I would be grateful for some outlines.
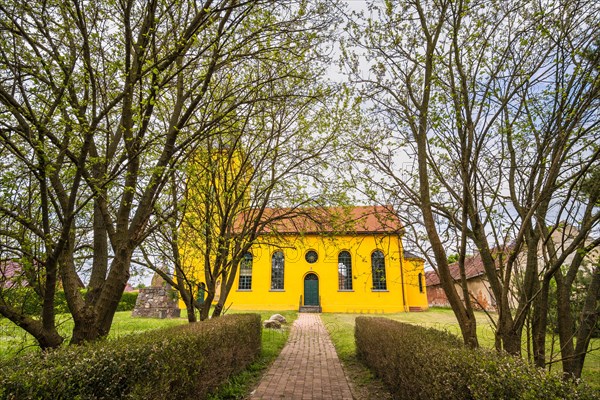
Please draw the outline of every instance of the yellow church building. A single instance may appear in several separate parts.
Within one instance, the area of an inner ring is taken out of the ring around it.
[[[423,259],[404,252],[402,244],[402,225],[397,216],[380,206],[351,207],[319,209],[318,216],[313,213],[300,213],[295,216],[278,220],[263,231],[244,258],[227,300],[227,306],[239,310],[294,310],[320,312],[369,313],[388,313],[425,310],[428,306],[425,284]],[[266,213],[278,213],[278,209],[270,209]]]
[[[205,293],[209,293],[213,303],[219,301],[221,281],[228,281],[229,294],[219,305],[238,310],[290,310],[359,313],[388,313],[425,310],[428,306],[424,274],[424,260],[404,252],[402,244],[403,227],[397,215],[384,206],[329,207],[285,209],[281,208],[264,209],[252,207],[251,193],[254,165],[245,153],[232,146],[222,144],[213,148],[197,152],[189,166],[186,195],[187,201],[184,221],[180,229],[180,258],[190,286],[197,288],[198,298],[203,300]],[[257,238],[255,229],[249,251],[245,253],[234,275],[227,274],[218,278],[210,265],[236,237],[245,241],[244,227],[253,226],[256,221],[261,222]],[[186,306],[180,300],[180,307]]]

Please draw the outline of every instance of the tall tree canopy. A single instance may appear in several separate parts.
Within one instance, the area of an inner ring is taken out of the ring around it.
[[[362,189],[368,195],[380,195],[395,203],[415,230],[414,239],[425,239],[422,249],[436,269],[459,323],[466,343],[476,347],[477,333],[464,267],[465,256],[472,248],[480,253],[492,293],[498,304],[496,330],[497,348],[520,355],[522,331],[529,315],[533,319],[534,353],[538,365],[545,365],[545,340],[549,282],[554,279],[561,292],[564,318],[575,274],[581,267],[581,257],[595,249],[600,217],[597,201],[585,188],[600,161],[598,46],[598,2],[586,1],[501,2],[441,1],[372,2],[366,12],[351,17],[345,55],[349,75],[363,102],[358,104],[371,116],[353,141],[357,147],[354,160],[362,173]],[[563,359],[582,361],[586,351],[572,352],[573,338],[586,349],[590,331],[572,332],[572,325],[565,319],[561,336]],[[447,247],[458,251],[461,278],[456,286],[448,267]],[[590,304],[595,304],[598,294],[597,285],[590,285]],[[575,366],[564,361],[565,372],[580,374]],[[513,311],[512,297],[519,299]]]
[[[53,308],[54,293],[60,280],[75,323],[71,343],[97,339],[108,334],[114,314],[130,274],[132,254],[162,219],[153,212],[174,168],[178,167],[195,144],[219,133],[233,111],[257,100],[250,95],[255,89],[294,73],[293,69],[271,69],[272,75],[257,74],[252,78],[236,81],[236,73],[248,77],[257,60],[282,65],[306,62],[296,50],[306,35],[317,35],[322,25],[318,16],[328,10],[320,3],[223,0],[90,2],[74,1],[5,1],[0,6],[0,105],[0,152],[3,164],[0,209],[1,259],[19,261],[26,290],[43,299],[41,320],[23,312],[7,287],[0,288],[0,312],[35,337],[43,348],[58,346],[63,339],[56,331]],[[79,289],[82,280],[88,282],[85,295]]]

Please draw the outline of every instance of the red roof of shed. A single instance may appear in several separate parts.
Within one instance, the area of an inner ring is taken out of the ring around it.
[[[485,274],[485,271],[481,255],[478,252],[477,254],[465,257],[465,271],[467,279],[471,279]],[[440,279],[436,271],[428,271],[425,273],[426,279],[426,285],[429,286],[440,285]],[[455,281],[460,281],[460,271],[458,261],[449,265],[450,272],[452,277]],[[492,255],[499,253],[498,248],[491,249]],[[496,258],[496,262],[498,265],[498,258]]]

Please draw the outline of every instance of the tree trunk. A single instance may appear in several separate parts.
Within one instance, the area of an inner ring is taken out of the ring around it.
[[[444,3],[434,26],[427,26],[427,19],[418,2],[417,10],[420,15],[421,26],[424,31],[430,32],[427,36],[426,51],[424,62],[424,78],[421,102],[414,102],[418,112],[418,121],[412,127],[412,132],[416,141],[419,185],[418,193],[424,224],[438,268],[437,272],[442,286],[459,324],[465,344],[472,348],[478,347],[478,343],[475,318],[472,311],[468,311],[458,294],[448,267],[447,256],[439,235],[437,231],[432,209],[430,182],[428,167],[428,136],[429,110],[434,79],[435,59],[435,50],[440,33],[444,24],[448,3]],[[467,296],[465,302],[471,301]]]
[[[77,316],[74,315],[74,323],[73,334],[70,343],[71,345],[84,344],[82,343],[93,341],[99,338],[97,323],[97,317],[92,307],[88,306],[85,306],[77,312]]]
[[[211,277],[209,273],[205,270],[205,275],[206,283],[205,292],[206,296],[205,297],[204,302],[201,306],[200,311],[200,320],[203,321],[207,319],[209,315],[211,306],[215,296],[216,290],[216,284],[215,279]]]
[[[108,335],[117,308],[130,276],[130,266],[133,249],[125,247],[116,252],[115,257],[111,265],[109,274],[104,286],[102,293],[95,307],[98,311],[98,320],[99,338]]]
[[[479,346],[477,336],[475,315],[472,310],[467,309],[458,294],[448,266],[446,253],[443,245],[437,232],[433,215],[430,196],[429,180],[427,168],[427,153],[426,130],[417,135],[417,142],[421,209],[423,216],[424,223],[435,259],[438,266],[437,270],[441,284],[459,324],[464,342],[468,347],[475,348]],[[469,296],[463,300],[466,302],[470,301]],[[423,128],[427,123],[423,122]]]
[[[77,344],[93,340],[97,337],[94,334],[96,327],[96,322],[94,310],[84,299],[80,291],[79,281],[73,257],[74,251],[73,244],[75,240],[73,235],[69,241],[63,254],[60,261],[60,269],[63,287],[68,306],[74,321],[74,327],[70,344]]]
[[[182,299],[186,306],[188,322],[192,323],[197,321],[195,311],[195,306],[193,297],[193,293],[190,287],[183,281],[178,281],[178,286],[180,295]]]
[[[23,329],[34,337],[42,350],[45,350],[59,347],[63,343],[64,339],[57,331],[54,326],[47,329],[45,329],[41,321],[27,316],[18,311],[11,308],[0,299],[0,313],[18,326]]]
[[[52,258],[47,260],[46,267],[46,281],[44,285],[41,319],[43,327],[43,331],[52,336],[56,335],[55,316],[55,297],[57,281],[57,274],[58,270],[57,265],[58,261]],[[55,343],[55,340],[51,340],[48,344]],[[63,342],[61,337],[61,341],[57,343]]]
[[[226,300],[234,284],[237,273],[239,266],[239,262],[234,260],[232,263],[230,270],[223,274],[223,276],[219,299],[219,301],[215,308],[213,312],[213,317],[217,317],[220,316],[224,308]],[[236,249],[236,254],[239,253],[239,249]]]
[[[518,330],[511,326],[508,330],[503,333],[502,340],[503,346],[503,350],[512,355],[521,356],[522,336],[522,331]]]
[[[514,320],[512,315],[506,288],[506,281],[510,286],[510,279],[511,275],[510,268],[504,267],[504,280],[499,277],[497,271],[498,262],[489,248],[485,235],[485,231],[477,213],[473,211],[469,214],[473,233],[472,238],[478,248],[487,278],[497,302],[498,312],[498,320],[495,334],[497,341],[495,348],[499,351],[504,351],[512,355],[519,356],[521,355],[522,322]]]
[[[197,322],[197,317],[195,311],[196,311],[196,307],[194,303],[193,299],[189,299],[189,302],[185,302],[186,306],[188,322],[191,323]]]
[[[598,303],[600,295],[600,263],[597,263],[594,268],[592,280],[590,284],[580,319],[580,326],[577,335],[577,339],[573,363],[573,368],[572,373],[575,378],[580,378],[582,371],[585,358],[594,329],[595,329],[599,314]]]
[[[223,303],[220,299],[219,301],[214,308],[212,315],[213,318],[219,317],[221,314],[224,307]]]
[[[131,258],[132,250],[125,247],[117,251],[111,265],[110,271],[97,300],[94,304],[86,304],[73,313],[75,323],[71,344],[80,344],[86,341],[93,341],[108,335],[117,308],[129,278],[129,267]]]
[[[535,365],[540,368],[545,368],[546,364],[545,350],[547,322],[549,287],[549,280],[544,280],[537,296],[534,302],[532,313],[532,343]]]
[[[200,310],[200,320],[203,321],[207,319],[208,319],[209,314],[211,305],[215,295],[214,288],[214,283],[212,289],[209,289],[210,285],[207,285],[207,288],[209,288],[206,292],[206,296],[204,302],[201,307]]]
[[[557,292],[557,322],[563,371],[565,374],[572,375],[574,370],[574,346],[573,342],[574,332],[574,322],[571,313],[571,286],[564,283],[562,272],[560,270],[553,276],[556,282]]]
[[[105,188],[98,195],[94,200],[93,225],[93,244],[94,254],[92,264],[92,270],[85,301],[89,304],[94,304],[100,293],[105,280],[108,269],[108,237],[105,223],[100,204],[107,196]]]
[[[176,287],[182,299],[186,306],[188,322],[192,323],[197,321],[195,310],[196,306],[194,296],[194,288],[187,277],[182,265],[181,254],[179,246],[179,224],[178,226],[179,217],[178,208],[174,206],[174,213],[172,217],[169,221],[169,226],[171,237],[170,243],[174,266],[174,275],[176,282],[171,283],[174,288]],[[174,169],[170,175],[170,192],[172,204],[177,205],[178,203],[177,179]]]

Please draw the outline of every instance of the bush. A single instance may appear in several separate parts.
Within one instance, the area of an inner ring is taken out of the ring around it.
[[[42,307],[40,298],[31,287],[11,287],[13,288],[6,289],[2,291],[2,295],[6,303],[10,304],[21,312],[27,315],[40,316]]]
[[[429,328],[424,328],[384,318],[358,317],[356,321],[355,333],[357,357],[387,384],[395,397],[415,399],[579,399],[596,399],[600,397],[587,387],[568,381],[527,364],[521,360],[507,355],[501,355],[496,352],[482,349],[472,350],[465,348],[457,337],[449,333]]]
[[[117,310],[118,311],[132,311],[135,307],[138,295],[138,292],[124,292],[118,305]]]
[[[260,316],[256,314],[239,314],[219,318],[204,322],[190,324],[78,346],[62,348],[48,353],[42,357],[30,354],[0,365],[0,399],[198,399],[203,398],[231,375],[243,369],[259,355],[261,344],[261,325]]]
[[[65,292],[62,290],[58,290],[55,294],[55,301],[54,305],[56,314],[63,314],[70,313],[67,302]],[[82,289],[79,290],[83,293],[86,292]],[[41,306],[40,308],[40,314],[41,312]]]

